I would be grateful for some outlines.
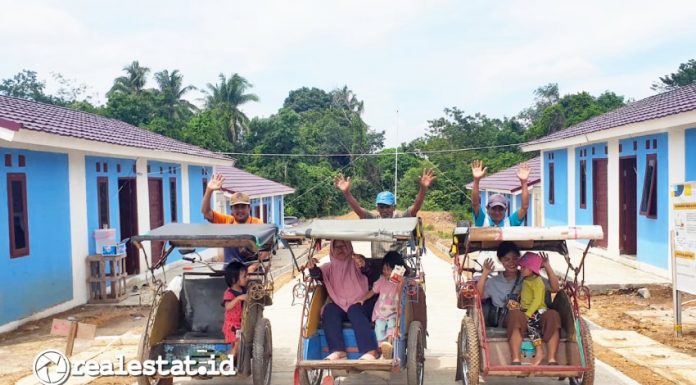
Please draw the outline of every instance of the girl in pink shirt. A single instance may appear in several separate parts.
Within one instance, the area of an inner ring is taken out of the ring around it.
[[[223,305],[225,309],[225,313],[223,327],[223,331],[226,342],[232,344],[230,355],[236,356],[238,344],[236,344],[237,336],[237,331],[241,329],[242,316],[243,312],[243,304],[246,299],[247,269],[243,264],[234,260],[228,264],[225,269],[225,279],[228,286],[224,293],[223,300]]]

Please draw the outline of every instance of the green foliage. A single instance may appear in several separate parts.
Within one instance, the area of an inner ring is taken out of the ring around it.
[[[228,80],[222,72],[219,76],[219,83],[215,84],[207,84],[208,88],[206,102],[206,107],[211,108],[218,109],[224,112],[228,118],[227,122],[228,134],[228,140],[233,143],[240,143],[244,136],[246,130],[248,129],[249,119],[240,109],[242,105],[252,101],[257,101],[260,99],[254,94],[249,94],[245,92],[252,87],[251,83],[237,73],[233,74]]]
[[[312,110],[323,110],[328,108],[331,106],[332,100],[331,96],[323,90],[316,88],[312,88],[302,87],[302,88],[290,91],[289,96],[284,100],[283,108],[288,108],[298,113],[300,113]]]
[[[60,104],[61,100],[53,96],[45,94],[45,82],[38,80],[36,71],[33,71],[24,69],[12,78],[8,79],[3,79],[0,83],[0,95],[4,95],[23,99],[52,104]]]
[[[673,90],[678,88],[696,83],[696,59],[692,59],[687,62],[680,64],[677,72],[666,75],[659,78],[659,82],[654,82],[650,88],[656,91],[666,91]]]

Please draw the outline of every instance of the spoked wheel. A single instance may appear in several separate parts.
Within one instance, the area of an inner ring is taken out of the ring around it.
[[[138,376],[137,381],[138,385],[173,385],[173,377],[163,378],[158,378],[147,376]],[[145,330],[142,335],[138,347],[138,353],[137,358],[138,356],[141,362],[149,359],[150,348],[147,345],[146,347],[149,330]]]
[[[406,354],[407,364],[407,385],[424,385],[424,368],[425,364],[424,347],[424,335],[421,323],[418,321],[413,321],[410,325],[408,333],[407,350]]]
[[[313,370],[309,370],[301,368],[299,370],[299,385],[321,385],[324,374],[323,370],[319,369]]]
[[[466,315],[462,321],[457,343],[458,354],[457,355],[457,371],[455,380],[461,380],[464,385],[479,385],[480,355],[478,335],[472,318]]]
[[[569,378],[569,383],[572,385],[594,385],[595,361],[593,350],[593,345],[591,333],[587,325],[582,318],[580,320],[580,332],[585,353],[585,357],[586,363],[589,369],[588,371],[584,372],[580,378]]]
[[[272,367],[272,337],[270,320],[263,318],[255,325],[254,334],[252,358],[252,373],[254,385],[270,385],[271,381]]]

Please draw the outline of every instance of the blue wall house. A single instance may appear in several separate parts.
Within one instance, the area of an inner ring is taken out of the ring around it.
[[[668,276],[670,265],[670,248],[669,235],[671,223],[670,185],[696,180],[696,84],[644,99],[525,144],[523,151],[540,151],[543,164],[542,175],[544,210],[543,225],[600,225],[604,228],[605,239],[597,244],[600,253],[624,257],[638,264]]]
[[[224,194],[218,194],[218,198],[215,207],[220,211],[230,213],[229,199],[230,195],[236,192],[241,192],[249,195],[251,202],[251,215],[260,219],[265,223],[271,223],[275,224],[280,228],[284,228],[284,196],[296,192],[293,188],[284,185],[252,174],[232,166],[216,166],[215,172],[223,175],[224,179],[223,188]]]
[[[481,199],[481,204],[484,210],[490,196],[494,194],[501,194],[508,199],[508,216],[521,207],[521,187],[517,176],[519,164],[502,171],[486,176],[480,180],[479,184]],[[527,161],[530,168],[530,173],[528,181],[528,187],[530,194],[530,203],[527,215],[525,219],[525,225],[532,226],[541,226],[541,198],[542,194],[541,189],[541,159],[537,157]],[[468,183],[465,188],[471,190],[474,183]]]
[[[205,187],[214,167],[232,165],[233,159],[108,118],[55,106],[0,95],[0,267],[0,332],[11,330],[27,320],[47,316],[85,303],[88,298],[86,257],[96,252],[94,231],[103,228],[115,229],[117,239],[123,239],[169,222],[204,222],[199,205]],[[156,258],[149,248],[147,257],[130,247],[126,266],[130,275],[146,271],[146,263]],[[282,218],[282,211],[270,211]]]

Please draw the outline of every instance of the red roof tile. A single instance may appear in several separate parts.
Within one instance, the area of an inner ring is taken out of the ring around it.
[[[485,177],[478,183],[481,190],[485,190],[489,189],[514,193],[520,189],[519,179],[517,177],[517,172],[519,164],[499,172]],[[541,174],[541,157],[536,157],[527,161],[530,168],[530,173],[528,181],[528,186],[530,187],[540,182]],[[472,189],[473,182],[466,185],[467,189]]]
[[[21,129],[25,129],[59,135],[123,146],[163,151],[223,160],[227,159],[231,161],[229,157],[206,150],[202,148],[175,140],[129,124],[121,121],[93,114],[53,105],[4,96],[0,96],[0,119],[7,120],[21,125]]]
[[[572,126],[560,131],[555,132],[539,139],[524,144],[527,146],[556,141],[620,126],[664,117],[690,111],[696,110],[696,84],[694,84],[646,98]]]
[[[232,193],[237,192],[242,192],[252,197],[272,195],[284,195],[294,193],[295,189],[273,181],[255,175],[244,171],[235,167],[229,166],[216,166],[214,172],[222,174],[224,178],[223,189],[227,190]]]

